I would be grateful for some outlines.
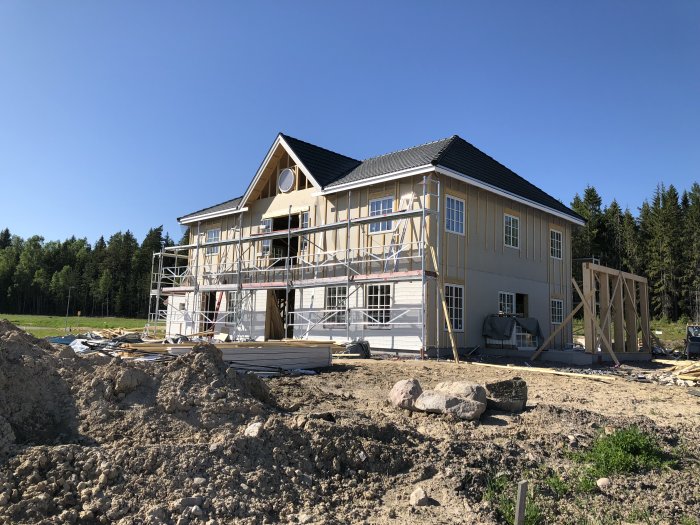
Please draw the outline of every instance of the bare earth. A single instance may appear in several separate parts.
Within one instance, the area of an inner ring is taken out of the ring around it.
[[[0,321],[0,523],[100,524],[355,523],[380,524],[437,523],[505,523],[503,515],[486,495],[493,479],[505,480],[506,492],[512,492],[519,480],[530,480],[530,501],[538,510],[528,523],[638,523],[697,524],[700,513],[700,404],[693,388],[642,383],[625,379],[653,370],[623,368],[619,376],[595,380],[446,362],[374,360],[340,360],[332,369],[315,376],[279,377],[263,381],[227,370],[216,348],[204,344],[187,355],[165,362],[136,362],[96,355],[81,357],[28,336],[9,323]],[[427,389],[445,380],[493,381],[519,376],[528,381],[528,408],[520,414],[486,411],[479,422],[458,421],[448,416],[406,412],[389,405],[386,395],[397,380],[415,377]],[[634,424],[657,438],[666,452],[677,455],[678,464],[638,474],[610,476],[610,485],[603,490],[582,491],[575,488],[577,466],[571,454],[588,448],[597,435]],[[430,498],[428,506],[411,506],[408,496],[420,485]],[[545,481],[558,478],[567,488]]]

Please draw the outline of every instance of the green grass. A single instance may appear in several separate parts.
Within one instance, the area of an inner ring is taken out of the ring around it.
[[[509,524],[514,524],[515,518],[515,510],[517,483],[512,483],[503,475],[498,475],[489,479],[483,498],[493,504],[500,519]],[[537,504],[536,495],[533,490],[528,496],[525,507],[525,525],[539,525],[544,523],[544,518]]]
[[[66,317],[57,316],[22,315],[6,314],[0,314],[0,319],[7,319],[14,324],[21,327],[31,334],[37,337],[48,337],[66,334]],[[108,329],[123,328],[134,330],[142,330],[147,321],[143,319],[108,317],[84,317],[70,316],[67,320],[67,324],[72,333],[80,333],[92,330],[110,328]]]
[[[686,334],[686,328],[687,320],[681,320],[674,322],[664,319],[656,320],[652,319],[650,323],[650,328],[653,335],[663,342],[666,347],[671,348],[678,348],[683,346]],[[584,335],[583,323],[583,319],[573,319],[573,335]],[[655,334],[656,330],[662,332],[661,334]]]
[[[573,455],[573,459],[582,464],[582,469],[577,473],[576,490],[580,492],[592,492],[596,490],[596,479],[617,474],[623,474],[645,472],[652,469],[676,466],[677,462],[673,456],[665,453],[655,438],[633,425],[616,431],[608,435],[600,434],[596,439],[589,450]]]

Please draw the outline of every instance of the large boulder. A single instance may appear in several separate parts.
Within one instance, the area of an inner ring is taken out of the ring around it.
[[[527,384],[522,378],[516,377],[512,379],[494,382],[486,383],[485,386],[487,397],[487,405],[489,409],[501,410],[511,412],[519,412],[525,409],[527,401]]]
[[[476,400],[459,397],[441,391],[433,390],[425,390],[418,398],[415,403],[415,409],[431,413],[450,414],[460,419],[467,420],[477,420],[486,409],[486,404]]]
[[[409,410],[415,410],[415,404],[416,400],[423,392],[421,385],[417,379],[412,378],[409,379],[398,381],[391,390],[388,397],[390,402],[397,407]]]
[[[434,388],[434,390],[442,392],[463,398],[480,402],[485,404],[487,400],[486,390],[482,385],[466,381],[445,381],[437,384]]]

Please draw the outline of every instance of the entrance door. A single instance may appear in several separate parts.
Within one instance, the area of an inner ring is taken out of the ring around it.
[[[216,305],[216,292],[206,292],[201,294],[200,325],[200,331],[205,332],[214,330],[215,311]]]
[[[287,313],[293,313],[295,290],[290,290],[288,294],[289,302],[289,306],[287,303],[287,298],[285,294],[285,290],[268,290],[267,295],[267,301],[265,321],[265,340],[279,340],[285,338],[293,338],[293,326],[288,326],[286,332],[284,326]],[[292,316],[289,316],[288,321],[292,322]]]

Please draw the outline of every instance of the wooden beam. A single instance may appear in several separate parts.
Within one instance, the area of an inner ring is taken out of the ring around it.
[[[647,282],[647,278],[634,274],[592,263],[585,263],[583,264],[593,271],[599,273],[605,273],[611,275],[622,275],[625,279],[629,279],[638,282]]]
[[[592,311],[591,312],[591,307],[583,293],[581,291],[576,281],[572,277],[572,282],[583,303],[585,308],[584,312],[588,312],[588,314],[592,322],[594,328],[598,333],[603,343],[604,348],[608,351],[616,365],[621,365],[617,357],[613,351],[609,341],[606,335],[602,331],[599,324],[595,321],[595,317]]]
[[[625,278],[624,284],[627,292],[625,296],[624,306],[625,326],[627,334],[627,339],[625,347],[625,351],[631,353],[638,352],[637,331],[636,320],[637,316],[636,291],[635,281],[631,279]]]
[[[593,308],[586,308],[584,311],[584,325],[585,347],[586,352],[592,354],[596,354],[595,341],[595,331],[594,327],[595,319],[595,306]],[[592,272],[589,267],[589,263],[583,263],[583,288],[587,297],[590,291],[593,291],[592,302],[595,305],[595,282]],[[583,293],[582,295],[579,290],[579,294],[583,299]],[[578,284],[575,285],[578,290]]]
[[[557,329],[552,332],[549,337],[545,340],[531,357],[530,360],[532,361],[536,360],[549,344],[570,322],[576,313],[583,307],[583,303],[579,303],[569,314],[557,328]]]
[[[610,274],[606,273],[601,273],[598,275],[599,281],[600,320],[602,332],[607,336],[610,337],[611,320],[610,317],[610,308],[611,304],[610,297]]]
[[[569,377],[583,378],[605,382],[615,381],[618,377],[610,375],[600,375],[563,372],[555,369],[539,367],[531,367],[508,365],[502,365],[487,363],[471,362],[467,362],[467,364],[475,366],[492,367],[507,370],[513,370],[527,372],[541,373]]]
[[[639,284],[639,303],[641,318],[640,322],[642,334],[643,346],[648,353],[652,351],[649,311],[648,283],[644,282]]]
[[[624,311],[623,306],[624,302],[623,297],[624,291],[623,278],[621,271],[616,278],[615,292],[613,293],[614,339],[613,343],[615,352],[624,352]]]

